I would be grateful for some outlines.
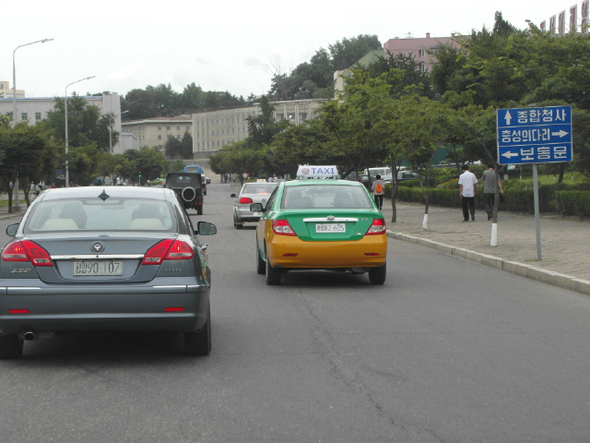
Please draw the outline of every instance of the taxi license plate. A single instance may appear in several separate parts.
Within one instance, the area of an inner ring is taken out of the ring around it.
[[[123,265],[122,261],[74,261],[73,276],[118,276],[123,275]]]
[[[323,223],[321,224],[316,224],[316,233],[343,233],[346,231],[346,227],[344,223]]]

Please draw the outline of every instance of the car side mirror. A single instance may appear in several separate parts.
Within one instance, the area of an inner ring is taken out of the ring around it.
[[[217,229],[215,225],[215,224],[205,221],[199,221],[197,224],[197,233],[200,235],[214,235],[217,233]]]
[[[19,223],[14,223],[9,225],[8,225],[6,229],[6,234],[11,237],[14,237],[18,229],[19,225]]]
[[[261,203],[254,203],[250,205],[250,211],[253,212],[263,212],[264,210],[264,209]]]
[[[231,198],[236,198],[237,196],[237,194],[235,193],[233,193],[231,194],[230,195]]]

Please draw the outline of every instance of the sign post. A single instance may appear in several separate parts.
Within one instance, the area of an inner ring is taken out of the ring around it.
[[[496,114],[497,120],[497,156],[499,164],[533,164],[535,217],[537,238],[537,258],[541,261],[541,247],[538,188],[538,164],[549,163],[571,162],[573,157],[572,128],[572,117],[571,106],[551,106],[547,107],[538,107],[503,109],[498,109]]]

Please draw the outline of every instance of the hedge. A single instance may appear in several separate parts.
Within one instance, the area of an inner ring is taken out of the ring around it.
[[[557,206],[561,214],[565,216],[580,216],[581,220],[590,219],[590,191],[557,191],[556,196]]]
[[[541,213],[558,213],[569,216],[573,215],[580,216],[582,220],[590,218],[590,191],[557,190],[564,186],[554,185],[544,185],[539,187],[539,209]],[[511,189],[504,192],[504,201],[500,205],[500,209],[506,211],[520,213],[534,214],[534,189]],[[434,206],[457,208],[462,207],[458,189],[450,189],[430,188],[429,193],[429,203]],[[423,193],[420,187],[414,187],[398,186],[396,197],[398,201],[417,203],[424,203]],[[476,194],[475,202],[476,208],[483,209],[483,193]],[[388,184],[385,189],[387,198],[391,197],[392,186]]]

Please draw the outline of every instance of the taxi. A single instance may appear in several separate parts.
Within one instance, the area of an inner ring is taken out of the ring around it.
[[[253,212],[262,212],[256,231],[256,254],[258,274],[266,274],[266,284],[277,285],[281,283],[282,274],[291,270],[320,269],[368,273],[370,284],[383,284],[386,278],[387,235],[385,221],[366,188],[359,182],[334,179],[313,178],[283,182],[275,189],[264,208],[259,202],[250,206]]]

